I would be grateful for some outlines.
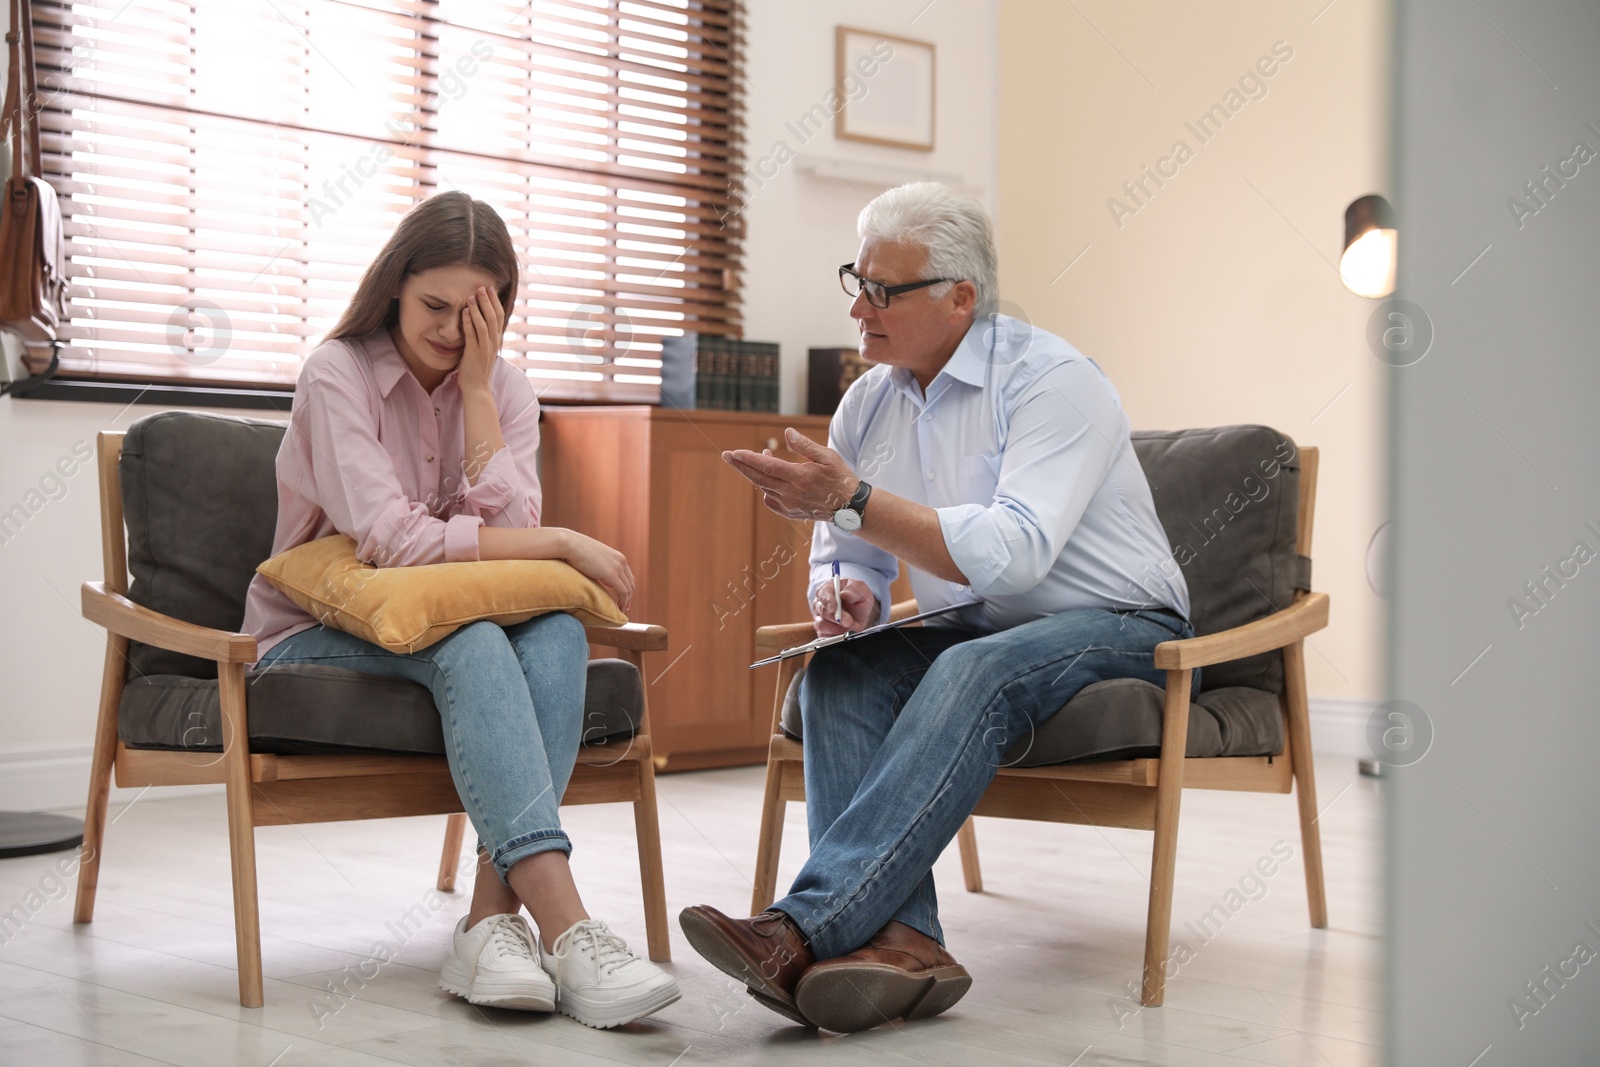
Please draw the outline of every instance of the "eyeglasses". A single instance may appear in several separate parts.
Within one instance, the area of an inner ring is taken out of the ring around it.
[[[855,271],[854,262],[839,267],[839,278],[844,291],[853,298],[865,292],[869,303],[876,308],[886,309],[892,297],[929,286],[957,280],[948,278],[936,278],[899,285],[891,286],[865,278]]]

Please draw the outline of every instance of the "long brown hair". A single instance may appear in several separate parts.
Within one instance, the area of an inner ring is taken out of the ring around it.
[[[407,276],[442,266],[467,265],[481,270],[497,280],[501,305],[509,317],[518,287],[519,273],[515,249],[504,222],[492,206],[457,190],[435,195],[416,205],[402,220],[389,240],[366,270],[351,301],[326,340],[363,336],[398,322],[397,293]]]

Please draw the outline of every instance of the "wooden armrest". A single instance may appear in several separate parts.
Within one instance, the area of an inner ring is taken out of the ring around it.
[[[663,626],[630,622],[618,627],[594,626],[585,626],[587,640],[593,644],[639,651],[662,651],[668,648],[668,631]]]
[[[1183,670],[1226,662],[1282,648],[1326,627],[1328,621],[1329,599],[1327,593],[1313,592],[1273,615],[1229,630],[1190,639],[1161,642],[1154,650],[1155,667],[1162,670]]]
[[[755,637],[755,647],[759,658],[763,658],[760,654],[770,654],[811,641],[816,635],[814,624],[809,621],[796,623],[772,625],[758,628]],[[917,614],[917,603],[915,598],[891,604],[890,621],[896,622]]]
[[[124,596],[107,590],[102,582],[84,582],[81,592],[81,606],[84,617],[119,635],[164,649],[223,663],[251,663],[257,659],[257,640],[250,634],[229,632],[200,626],[179,620],[136,604]]]
[[[755,637],[755,649],[759,659],[791,647],[805,643],[815,638],[816,634],[813,623],[807,622],[771,625],[758,628]]]

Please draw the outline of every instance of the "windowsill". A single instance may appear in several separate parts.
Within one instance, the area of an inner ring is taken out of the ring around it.
[[[291,410],[294,392],[265,386],[190,385],[53,378],[26,392],[7,394],[17,400],[40,400],[173,407],[224,408],[266,410],[286,414]],[[657,406],[639,401],[601,398],[584,399],[569,398],[541,400],[541,409],[574,407],[619,406]]]
[[[265,387],[190,386],[173,384],[52,379],[24,393],[9,394],[20,400],[60,400],[97,403],[135,404],[168,407],[234,408],[265,410],[287,413],[291,407],[294,392]]]

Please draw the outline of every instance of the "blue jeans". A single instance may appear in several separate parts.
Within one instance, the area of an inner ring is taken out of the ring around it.
[[[819,960],[844,955],[862,946],[890,920],[897,920],[943,942],[931,867],[981,798],[1015,740],[1026,737],[1084,686],[1110,678],[1134,677],[1165,685],[1165,672],[1154,667],[1153,648],[1161,642],[1193,636],[1191,624],[1166,611],[1070,610],[986,636],[950,627],[904,628],[826,648],[815,654],[803,678],[801,692],[810,855],[786,896],[773,905],[794,919]]]
[[[413,654],[394,653],[352,635],[320,625],[293,635],[272,647],[255,666],[257,673],[286,663],[313,663],[412,681],[429,688],[441,716],[446,754],[457,792],[502,882],[515,863],[536,853],[558,849],[570,854],[572,844],[560,826],[557,808],[572,772],[580,742],[587,675],[588,649],[583,625],[569,614],[551,613],[505,628],[480,620]]]

